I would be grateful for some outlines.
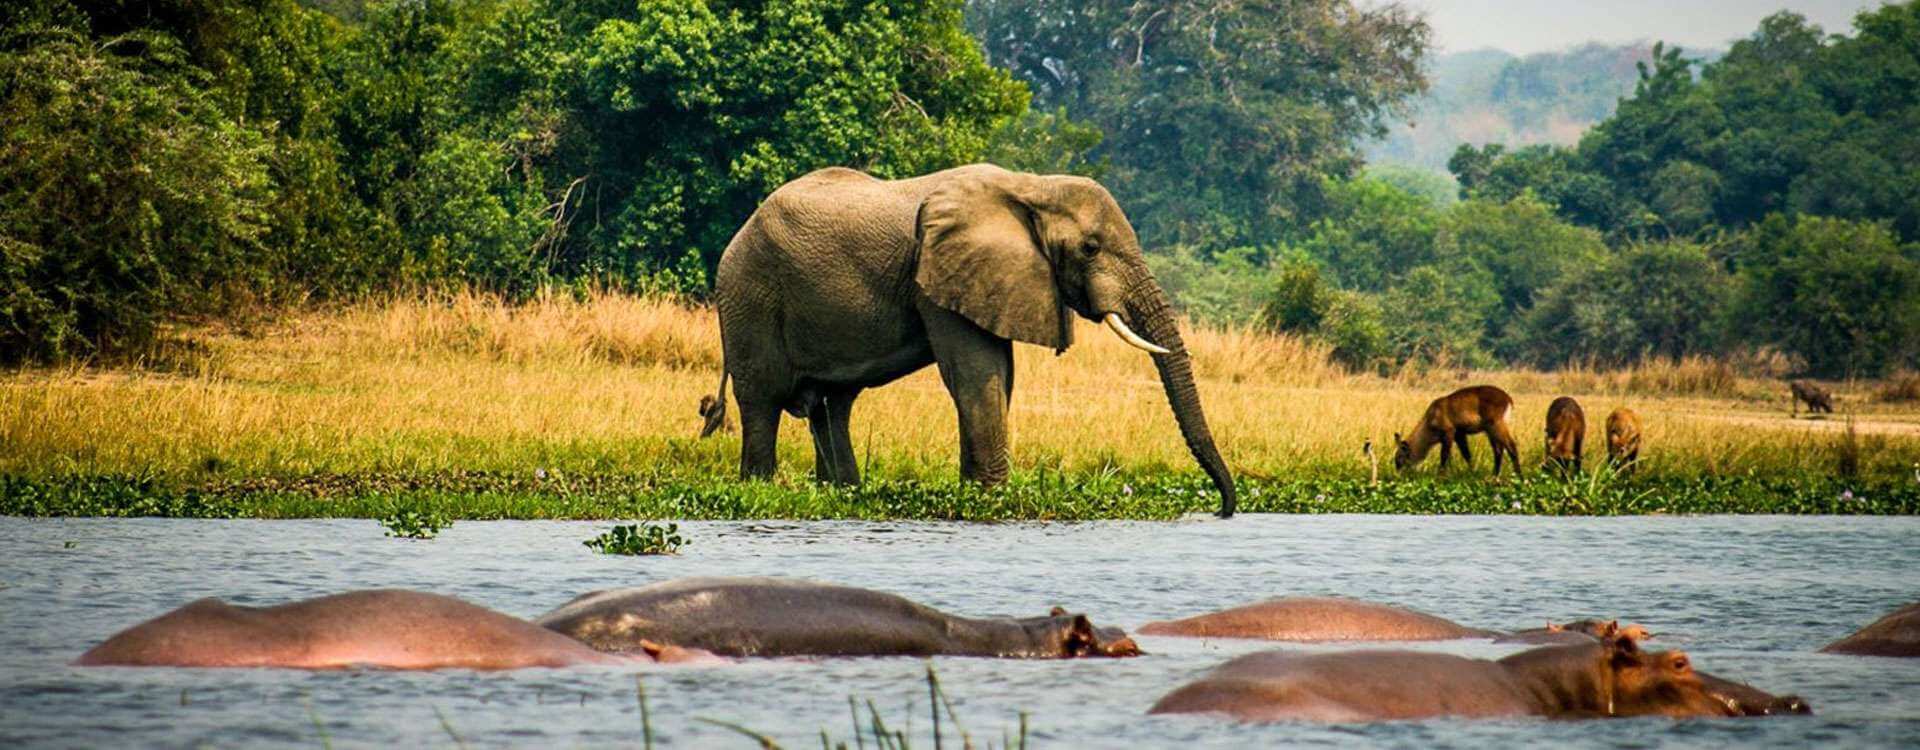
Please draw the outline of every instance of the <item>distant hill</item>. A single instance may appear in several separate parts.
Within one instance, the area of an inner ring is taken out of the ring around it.
[[[1368,161],[1444,170],[1447,159],[1459,144],[1501,142],[1516,146],[1539,143],[1574,144],[1586,129],[1611,114],[1619,98],[1631,93],[1637,78],[1636,62],[1651,60],[1651,42],[1622,45],[1585,44],[1566,51],[1541,53],[1520,57],[1500,50],[1486,49],[1440,55],[1430,68],[1430,90],[1417,104],[1410,122],[1397,125],[1386,139],[1366,146]],[[1720,50],[1699,53],[1689,50],[1688,57],[1718,58]]]

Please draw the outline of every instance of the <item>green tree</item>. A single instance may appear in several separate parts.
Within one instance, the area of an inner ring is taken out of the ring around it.
[[[1220,325],[1240,325],[1252,323],[1259,317],[1274,282],[1271,272],[1262,260],[1265,254],[1253,248],[1232,248],[1215,253],[1210,258],[1202,257],[1194,248],[1174,247],[1169,252],[1148,254],[1146,259],[1157,281],[1181,311],[1194,320]]]
[[[1715,351],[1719,338],[1719,314],[1729,299],[1732,280],[1702,246],[1683,242],[1642,243],[1577,268],[1541,293],[1538,303],[1525,312],[1516,333],[1520,355],[1537,366],[1556,367],[1573,361],[1613,366],[1633,363],[1648,354],[1673,358]]]
[[[0,193],[0,359],[55,358],[120,352],[146,344],[166,321],[220,311],[263,282],[261,261],[275,193],[269,174],[267,139],[227,117],[180,45],[164,34],[137,31],[96,41],[71,28],[28,25],[0,34]]]
[[[1349,288],[1376,292],[1385,288],[1391,279],[1416,266],[1434,260],[1434,243],[1442,217],[1428,199],[1409,193],[1379,179],[1359,178],[1348,180],[1329,180],[1323,189],[1328,197],[1326,215],[1312,224],[1296,247],[1326,267],[1338,283]]]
[[[1344,0],[1283,0],[1179,2],[1114,0],[970,0],[967,21],[994,64],[1009,69],[1033,88],[1036,103],[1045,108],[1064,107],[1070,117],[1096,125],[1105,136],[1095,155],[1110,162],[1107,179],[1149,247],[1178,244],[1214,249],[1265,244],[1314,218],[1323,177],[1350,177],[1359,167],[1357,139],[1384,134],[1387,123],[1426,85],[1419,69],[1428,47],[1428,27],[1417,15],[1397,5],[1367,5]]]
[[[1920,365],[1920,246],[1902,244],[1886,224],[1817,217],[1791,218],[1775,215],[1756,226],[1739,261],[1739,319],[1752,341],[1771,344],[1804,359],[1810,371],[1825,375],[1876,375],[1891,367]]]
[[[1470,263],[1456,261],[1415,267],[1380,297],[1379,307],[1391,356],[1402,362],[1443,361],[1479,366],[1493,362],[1484,340],[1488,324],[1501,308],[1500,295],[1491,273]]]
[[[1555,215],[1550,207],[1528,195],[1506,202],[1466,200],[1447,213],[1434,239],[1437,256],[1480,269],[1491,282],[1497,303],[1483,316],[1486,343],[1508,340],[1508,329],[1521,313],[1535,303],[1535,294],[1556,282],[1573,269],[1596,262],[1608,251],[1597,231],[1568,224]]]

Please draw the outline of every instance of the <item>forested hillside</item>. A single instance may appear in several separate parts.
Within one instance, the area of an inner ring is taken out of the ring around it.
[[[0,360],[104,361],[138,352],[173,328],[321,301],[452,287],[526,295],[606,286],[700,299],[725,241],[769,190],[809,170],[837,164],[900,177],[984,159],[1020,169],[1097,175],[1134,219],[1159,275],[1190,317],[1286,330],[1327,341],[1355,369],[1450,363],[1625,363],[1648,357],[1764,355],[1802,372],[1874,374],[1920,361],[1920,6],[1907,1],[1866,12],[1842,35],[1779,13],[1717,60],[1677,49],[1589,47],[1509,61],[1475,53],[1428,62],[1429,27],[1401,5],[1330,0],[1170,3],[1105,0],[404,0],[168,0],[29,0],[0,10]],[[1445,160],[1458,185],[1417,169],[1364,163],[1365,146],[1434,106],[1458,108],[1435,123],[1491,122]]]
[[[1476,50],[1436,56],[1429,72],[1432,87],[1417,101],[1409,119],[1394,126],[1386,138],[1368,144],[1364,152],[1369,162],[1414,166],[1445,172],[1447,160],[1460,144],[1502,143],[1511,147],[1538,144],[1573,145],[1589,127],[1611,115],[1619,99],[1631,94],[1638,76],[1636,65],[1652,59],[1652,42],[1623,45],[1584,44],[1569,50],[1517,56],[1497,50]],[[1723,52],[1687,50],[1688,58],[1714,60]]]

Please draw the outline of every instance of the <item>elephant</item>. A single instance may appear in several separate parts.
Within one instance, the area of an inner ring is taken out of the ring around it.
[[[607,655],[535,624],[451,597],[405,590],[361,590],[268,607],[235,606],[213,598],[198,600],[118,633],[77,658],[76,666],[270,667],[313,669],[364,667],[410,670],[453,668],[486,670],[583,665],[624,665],[641,663],[719,661],[704,651],[645,643],[630,656]]]
[[[1056,606],[1048,616],[1027,618],[971,618],[948,614],[890,593],[796,579],[719,577],[670,580],[643,587],[594,592],[583,595],[534,621],[602,651],[623,652],[656,642],[743,657],[943,655],[1031,659],[1137,656],[1140,652],[1132,640],[1117,628],[1094,626],[1084,615],[1070,614]]]
[[[1223,715],[1243,721],[1280,721],[1361,722],[1445,717],[1488,718],[1531,716],[1571,719],[1644,716],[1727,717],[1810,712],[1798,698],[1776,697],[1750,687],[1694,671],[1688,656],[1679,651],[1641,651],[1632,639],[1616,637],[1602,641],[1535,648],[1493,661],[1440,653],[1390,650],[1305,653],[1282,651],[1259,652],[1234,659],[1159,699],[1149,714],[1194,713]]]
[[[1235,512],[1235,484],[1208,428],[1187,352],[1166,295],[1148,271],[1137,236],[1113,196],[1095,180],[1074,176],[1028,174],[979,163],[907,179],[883,180],[846,167],[817,170],[785,184],[770,194],[734,235],[718,263],[714,294],[723,348],[722,400],[730,376],[740,416],[742,478],[765,478],[774,474],[780,411],[806,419],[813,437],[816,480],[849,485],[860,481],[847,423],[859,393],[935,364],[957,410],[962,477],[988,486],[1005,481],[1009,470],[1007,415],[1014,382],[1012,342],[1020,341],[1063,352],[1072,344],[1072,315],[1103,324],[1127,343],[1150,353],[1187,446],[1221,496],[1220,516]]]

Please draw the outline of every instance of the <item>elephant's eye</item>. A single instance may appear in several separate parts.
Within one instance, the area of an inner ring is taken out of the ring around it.
[[[1090,258],[1098,253],[1101,246],[1098,239],[1090,237],[1083,242],[1081,249],[1083,256]]]

